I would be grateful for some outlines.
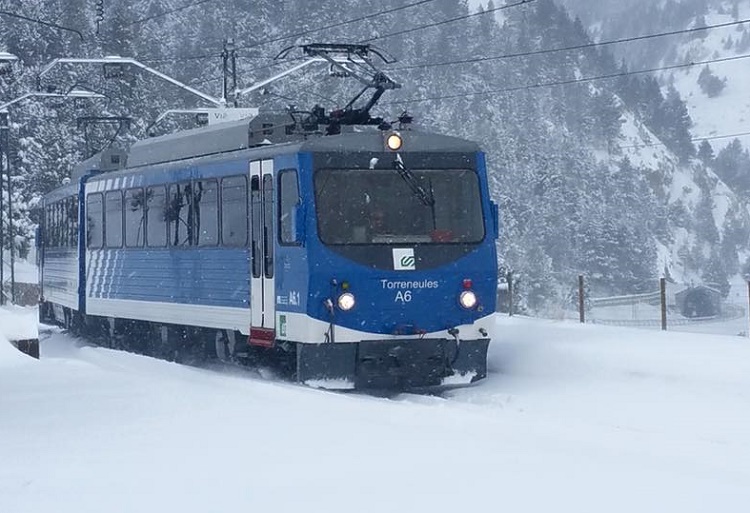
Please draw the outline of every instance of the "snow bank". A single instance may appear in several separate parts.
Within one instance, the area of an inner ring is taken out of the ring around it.
[[[0,308],[0,369],[19,365],[30,364],[36,360],[22,353],[11,344],[9,340],[21,340],[38,338],[37,320],[37,310],[34,308],[24,308],[12,306],[4,306]],[[0,394],[2,394],[2,388],[0,388]]]
[[[38,312],[37,308],[27,308],[10,305],[0,307],[0,335],[10,340],[14,340],[33,339],[38,338]]]

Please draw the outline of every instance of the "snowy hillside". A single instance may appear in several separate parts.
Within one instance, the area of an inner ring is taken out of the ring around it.
[[[438,397],[404,394],[388,398],[324,392],[262,379],[251,371],[191,368],[130,354],[79,345],[65,334],[55,334],[43,341],[41,361],[28,359],[0,344],[0,511],[16,513],[161,512],[290,511],[363,512],[404,511],[454,512],[458,511],[653,512],[744,512],[750,499],[750,346],[745,338],[613,329],[501,317],[491,349],[489,378],[476,386],[447,392]]]
[[[662,84],[673,84],[687,103],[693,124],[691,132],[696,139],[709,138],[716,152],[731,142],[735,135],[748,133],[747,122],[750,118],[750,101],[744,89],[750,78],[746,60],[740,56],[748,54],[750,24],[740,23],[735,25],[647,40],[640,42],[613,45],[609,48],[633,69],[674,66],[694,62],[719,61],[707,64],[717,79],[725,82],[725,88],[717,94],[708,95],[698,83],[705,64],[677,70],[666,70],[660,73]],[[596,40],[602,41],[691,29],[697,27],[723,25],[750,19],[750,0],[682,0],[675,2],[653,2],[649,0],[637,0],[619,1],[603,0],[592,5],[589,0],[556,0],[568,8],[573,16],[580,16]],[[750,147],[750,135],[738,135],[745,148]]]
[[[734,137],[724,137],[747,133],[750,119],[750,98],[747,94],[747,85],[750,81],[750,70],[745,59],[708,64],[714,75],[721,80],[726,80],[726,87],[717,95],[710,98],[701,88],[698,80],[704,66],[695,66],[682,71],[664,73],[663,78],[669,81],[674,80],[674,84],[688,104],[690,115],[694,123],[693,132],[696,138],[708,137],[723,137],[717,139],[711,139],[712,146],[717,150],[727,145]],[[730,58],[747,53],[738,47],[744,31],[733,28],[724,28],[706,31],[704,38],[693,38],[678,45],[670,54],[676,55],[677,62],[704,61]],[[706,24],[710,26],[736,21],[729,10],[719,13],[713,6],[705,17]],[[750,1],[738,4],[739,19],[750,19]],[[750,136],[739,135],[744,147],[750,147]]]

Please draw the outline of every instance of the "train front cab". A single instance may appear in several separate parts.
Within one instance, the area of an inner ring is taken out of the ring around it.
[[[295,342],[298,381],[327,388],[403,388],[470,383],[486,377],[486,358],[495,312],[497,211],[489,197],[484,156],[474,144],[451,138],[422,139],[411,133],[405,140],[421,150],[393,153],[378,147],[355,153],[337,151],[334,144],[297,155],[297,162],[276,159],[279,181],[279,244],[277,254],[275,330],[277,343]],[[368,216],[378,213],[386,216],[378,233],[368,223]],[[394,167],[396,157],[409,166],[406,177]]]

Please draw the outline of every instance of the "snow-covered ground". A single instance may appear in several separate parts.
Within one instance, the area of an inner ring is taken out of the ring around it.
[[[616,328],[498,316],[496,338],[491,345],[489,378],[475,386],[432,396],[404,394],[389,398],[327,392],[263,379],[251,371],[190,368],[137,355],[86,346],[59,332],[42,341],[42,359],[31,360],[0,341],[0,512],[15,513],[300,511],[351,512],[447,511],[632,512],[746,512],[750,501],[750,341],[746,338]]]
[[[21,340],[38,338],[38,325],[37,327],[38,312],[36,308],[25,308],[12,305],[5,305],[0,308],[0,338],[4,338],[10,340]]]

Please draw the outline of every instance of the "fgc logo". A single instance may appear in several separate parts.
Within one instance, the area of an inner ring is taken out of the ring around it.
[[[416,270],[416,260],[413,248],[393,248],[393,258],[394,270]]]

